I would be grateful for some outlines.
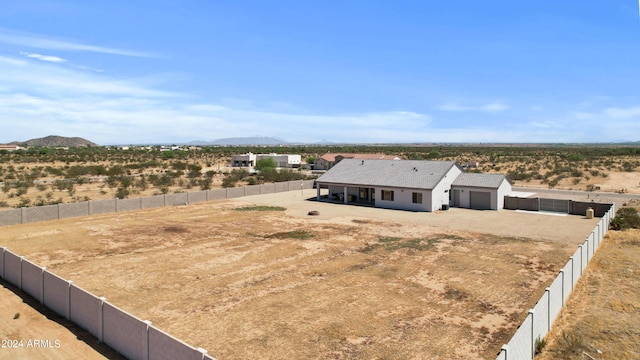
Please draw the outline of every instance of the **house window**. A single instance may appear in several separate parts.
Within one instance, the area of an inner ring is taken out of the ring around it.
[[[381,194],[382,196],[382,200],[389,201],[394,201],[394,191],[382,190]]]
[[[422,204],[422,196],[423,194],[419,192],[413,192],[412,195],[412,202],[416,204]]]

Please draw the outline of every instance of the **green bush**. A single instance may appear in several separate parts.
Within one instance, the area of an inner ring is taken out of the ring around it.
[[[610,229],[615,230],[623,230],[632,228],[635,229],[640,229],[640,215],[638,212],[638,210],[632,207],[623,207],[617,211],[616,215],[611,221],[610,225]]]

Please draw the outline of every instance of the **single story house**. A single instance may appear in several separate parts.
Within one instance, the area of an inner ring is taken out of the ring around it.
[[[0,144],[0,150],[11,151],[21,150],[26,149],[26,148],[16,145],[14,145]]]
[[[470,208],[497,210],[503,208],[504,196],[511,192],[511,184],[505,175],[464,173],[461,167],[453,161],[386,160],[344,159],[316,180],[317,188],[317,199],[321,201],[320,188],[329,189],[328,200],[370,205],[383,208],[430,212],[454,206]]]
[[[301,163],[301,155],[297,154],[281,154],[272,153],[268,154],[256,154],[256,162],[262,159],[267,158],[272,158],[275,162],[279,168],[299,168]]]
[[[328,153],[314,161],[314,170],[327,170],[331,168],[344,159],[374,160],[399,160],[401,159],[393,155],[387,155],[378,153],[370,154],[346,153]]]
[[[232,167],[252,167],[256,165],[257,161],[266,158],[271,158],[276,162],[277,167],[282,168],[296,168],[300,167],[301,161],[301,155],[297,154],[278,154],[274,153],[266,154],[254,154],[250,152],[245,154],[236,154],[232,155]]]

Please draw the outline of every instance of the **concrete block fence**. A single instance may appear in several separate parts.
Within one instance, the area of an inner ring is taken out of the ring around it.
[[[535,353],[536,341],[544,339],[551,329],[554,321],[560,312],[566,301],[586,267],[600,245],[609,227],[611,220],[615,214],[615,205],[611,205],[592,232],[579,247],[551,284],[533,308],[529,310],[527,316],[508,343],[503,346],[496,360],[529,360],[534,358]]]
[[[0,226],[21,224],[62,219],[75,217],[122,212],[162,207],[184,205],[188,204],[248,196],[313,188],[314,180],[299,180],[276,183],[271,183],[241,187],[160,195],[148,197],[87,201],[75,203],[30,207],[0,211]]]
[[[9,283],[14,285],[59,315],[73,322],[127,358],[135,360],[169,360],[174,359],[197,360],[216,360],[201,348],[195,348],[155,328],[150,321],[143,321],[107,302],[106,298],[93,295],[69,281],[64,279],[12,252],[6,248],[0,246],[0,277]],[[248,196],[313,188],[314,180],[308,180],[256,185],[245,187],[162,195],[141,198],[92,201],[29,208],[13,209],[0,212],[0,225],[12,225],[82,216],[129,211],[158,207],[172,206]]]
[[[73,322],[122,355],[133,360],[169,360],[174,359],[197,360],[216,360],[203,349],[193,347],[152,326],[151,321],[143,321],[107,302],[105,298],[98,297],[77,286],[71,281],[66,280],[31,262],[5,248],[0,248],[0,274],[3,280],[17,287],[59,315]]]
[[[19,288],[61,316],[75,323],[121,354],[130,359],[151,360],[173,359],[216,360],[203,349],[193,347],[155,328],[150,321],[143,321],[107,302],[105,298],[98,297],[16,254],[5,248],[0,247],[0,277]],[[536,340],[544,338],[551,329],[554,321],[604,237],[615,214],[615,205],[612,205],[591,233],[579,247],[524,320],[509,342],[503,346],[495,360],[509,360],[534,359]],[[262,194],[313,188],[313,181],[293,181],[280,183],[167,195],[162,195],[135,199],[91,201],[80,203],[8,210],[0,212],[0,225],[6,225],[58,219],[68,217],[134,210],[156,207],[181,205],[203,201],[209,201]]]

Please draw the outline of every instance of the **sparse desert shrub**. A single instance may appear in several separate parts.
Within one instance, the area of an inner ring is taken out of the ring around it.
[[[235,187],[236,182],[237,180],[232,177],[225,177],[222,182],[222,187],[224,188],[228,188]]]
[[[556,337],[556,341],[558,352],[563,358],[567,358],[571,355],[580,355],[584,350],[585,346],[580,335],[573,332],[565,332],[564,330]]]
[[[541,338],[539,337],[535,339],[535,355],[541,354],[545,347],[546,347],[547,343],[545,338]]]
[[[121,187],[118,187],[115,194],[116,198],[121,199],[127,198],[130,193],[128,189],[125,187]]]
[[[24,187],[19,187],[17,188],[16,188],[14,196],[18,197],[27,193],[28,188]]]
[[[617,211],[616,215],[611,221],[610,228],[613,230],[638,229],[640,228],[640,215],[638,212],[638,210],[632,207],[623,207]]]
[[[16,208],[29,207],[31,203],[31,200],[27,198],[21,198],[20,202],[15,206]]]
[[[451,285],[447,285],[445,289],[444,297],[449,300],[462,301],[470,297],[470,294],[465,290]]]
[[[295,230],[291,231],[285,232],[280,232],[272,234],[265,236],[265,238],[268,238],[285,239],[285,238],[294,239],[304,240],[309,239],[315,237],[315,234],[311,232],[303,230]]]
[[[212,181],[212,177],[207,176],[203,179],[198,180],[198,184],[199,184],[201,190],[209,190],[211,189]]]
[[[379,237],[378,242],[385,244],[385,248],[391,251],[399,249],[405,249],[426,250],[431,248],[440,241],[437,239],[420,239],[422,238],[405,239],[397,237]]]
[[[276,206],[263,206],[257,205],[255,206],[245,206],[232,209],[235,211],[285,211],[286,209],[287,208]]]

